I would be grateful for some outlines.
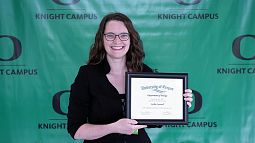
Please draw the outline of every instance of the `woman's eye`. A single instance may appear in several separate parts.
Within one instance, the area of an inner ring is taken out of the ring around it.
[[[114,38],[114,35],[112,34],[108,34],[107,37],[110,38]]]
[[[122,38],[126,38],[127,36],[127,34],[125,34],[121,35]]]

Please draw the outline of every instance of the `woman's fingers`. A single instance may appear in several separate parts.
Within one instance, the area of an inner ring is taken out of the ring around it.
[[[188,108],[190,108],[192,106],[190,102],[187,102]]]
[[[138,122],[135,120],[129,119],[123,118],[125,119],[121,119],[116,122],[117,128],[118,128],[117,131],[118,133],[130,135],[137,129],[139,129],[147,127],[147,125],[136,125]]]
[[[189,108],[192,106],[190,102],[194,101],[193,100],[192,95],[193,97],[192,90],[190,89],[186,89],[184,95],[183,96],[185,97],[184,100],[187,101],[187,104]]]

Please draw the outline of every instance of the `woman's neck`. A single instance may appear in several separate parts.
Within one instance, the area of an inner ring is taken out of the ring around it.
[[[118,59],[107,58],[108,62],[110,66],[110,73],[113,74],[118,75],[123,74],[127,71],[126,62],[126,57],[122,57],[124,58]]]

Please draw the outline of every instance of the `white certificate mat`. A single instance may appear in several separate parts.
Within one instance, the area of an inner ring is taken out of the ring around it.
[[[131,115],[131,119],[183,119],[183,97],[182,99],[183,91],[183,79],[174,79],[154,78],[132,78],[131,81]]]
[[[138,124],[155,125],[168,125],[172,124],[183,125],[188,125],[188,111],[186,103],[184,100],[183,94],[188,84],[188,73],[138,73],[126,72],[126,112],[127,118],[137,120]]]

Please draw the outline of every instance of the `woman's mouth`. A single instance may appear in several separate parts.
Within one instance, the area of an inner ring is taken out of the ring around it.
[[[121,46],[116,47],[118,46],[114,47],[116,46],[110,48],[118,50],[124,48]]]

